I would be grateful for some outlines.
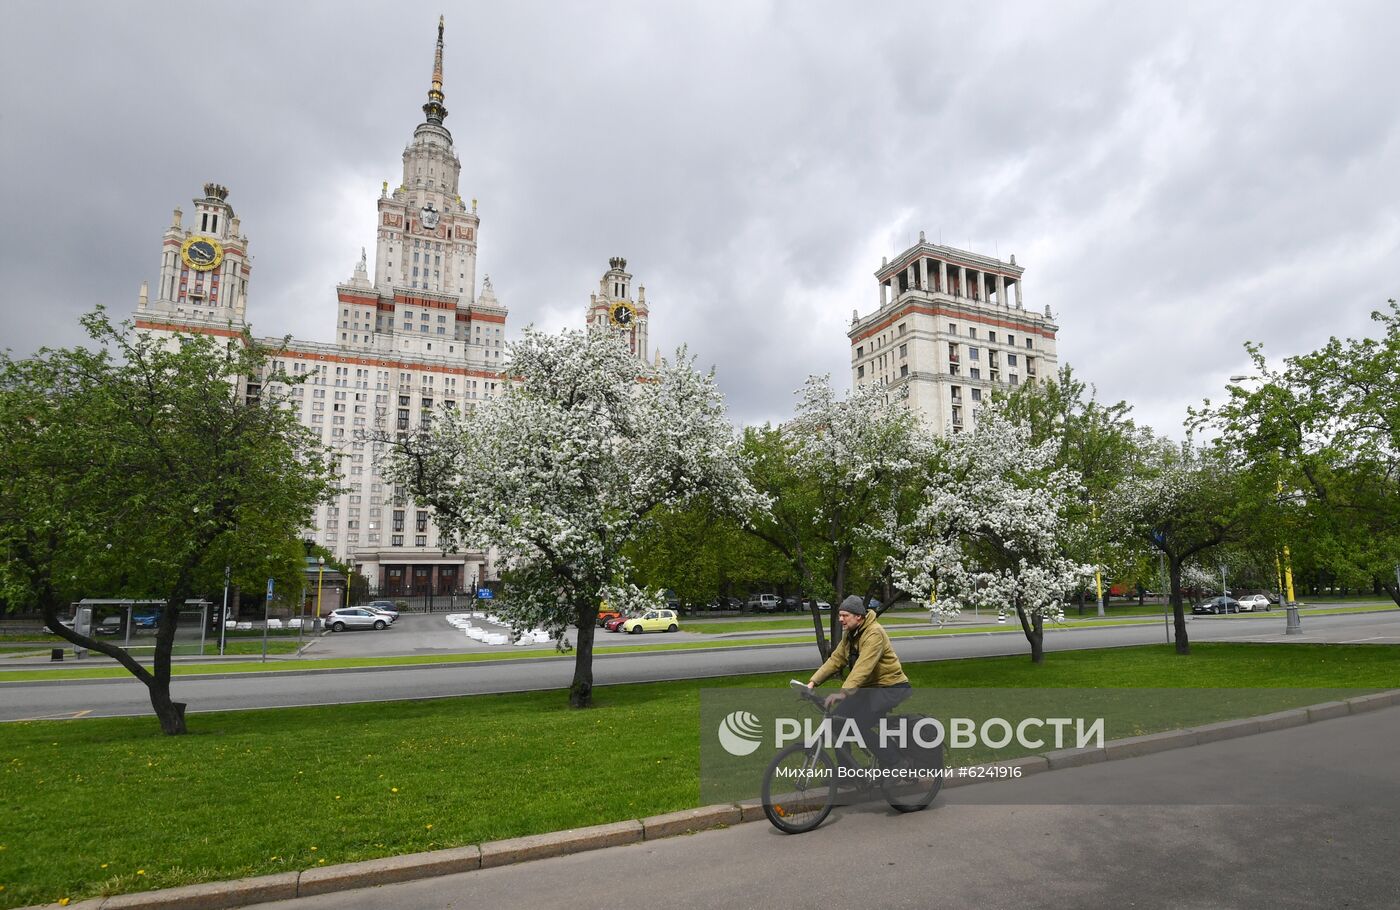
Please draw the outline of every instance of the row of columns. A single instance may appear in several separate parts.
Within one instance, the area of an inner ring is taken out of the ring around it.
[[[906,282],[911,289],[917,287],[927,290],[931,288],[929,277],[929,258],[921,257],[906,268]],[[966,299],[986,302],[985,284],[986,272],[974,273],[982,276],[977,280],[981,287],[981,296],[967,294],[969,270],[963,265],[956,266],[957,290],[956,296]],[[897,276],[892,276],[887,284],[882,281],[879,285],[879,306],[883,308],[898,296]],[[1002,274],[996,274],[995,294],[998,305],[1007,306],[1007,277]],[[943,260],[936,260],[938,267],[938,288],[950,294],[948,263]],[[1023,309],[1022,280],[1017,278],[1014,282],[1016,309]],[[887,297],[887,288],[894,292]],[[918,271],[916,280],[916,266]]]

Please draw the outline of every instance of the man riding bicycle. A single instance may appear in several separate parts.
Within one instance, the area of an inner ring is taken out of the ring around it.
[[[893,648],[889,635],[873,615],[869,614],[862,598],[851,594],[842,602],[838,611],[838,619],[844,631],[841,641],[807,683],[809,689],[815,689],[846,666],[849,670],[840,692],[829,695],[824,704],[840,726],[846,718],[854,719],[869,749],[879,757],[882,765],[889,765],[886,753],[880,747],[877,726],[883,717],[912,694],[912,687]]]

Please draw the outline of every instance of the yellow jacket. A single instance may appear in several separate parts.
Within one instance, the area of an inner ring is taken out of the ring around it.
[[[814,686],[819,686],[849,664],[851,668],[841,688],[847,692],[864,687],[886,687],[909,681],[894,650],[888,633],[879,623],[873,613],[869,613],[856,630],[845,635],[829,657],[812,677]],[[852,663],[852,651],[856,657]]]

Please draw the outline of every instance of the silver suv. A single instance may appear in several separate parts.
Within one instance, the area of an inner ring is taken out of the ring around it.
[[[326,617],[326,624],[333,632],[340,632],[349,629],[365,629],[384,630],[389,624],[390,620],[377,612],[358,607],[349,607],[333,611]]]
[[[776,595],[770,594],[755,594],[750,596],[746,606],[753,612],[776,612],[782,609],[783,605],[782,599]]]

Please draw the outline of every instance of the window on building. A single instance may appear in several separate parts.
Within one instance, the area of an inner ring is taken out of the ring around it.
[[[972,401],[977,402],[981,402],[981,389],[974,387],[970,391]]]
[[[971,367],[969,372],[970,378],[975,379],[980,379],[981,377],[980,368],[976,367]]]
[[[1006,343],[1013,346],[1015,345],[1015,336],[1011,334],[1007,334]]]
[[[391,535],[391,546],[398,547],[402,547],[404,544],[404,536],[400,534]]]
[[[989,331],[988,336],[989,341],[996,344],[997,339],[995,331]]]
[[[857,378],[859,379],[864,378],[865,372],[865,365],[861,365],[857,367]]]
[[[393,525],[392,529],[397,532],[401,532],[404,530],[405,514],[404,510],[393,510]]]
[[[1008,367],[1013,367],[1017,366],[1017,359],[1018,355],[1014,354],[1007,354],[1006,358]]]
[[[980,360],[980,349],[976,347],[969,347],[969,360]]]
[[[977,331],[975,327],[969,327],[968,332],[968,337],[973,339],[977,338]]]
[[[902,335],[906,333],[907,329],[907,323],[901,323],[898,327],[898,334]]]
[[[959,374],[959,364],[954,363],[950,365],[950,374],[955,376]]]
[[[948,323],[948,329],[949,333],[956,335],[957,330],[956,328],[956,324],[952,323]]]
[[[907,364],[902,364],[900,368],[900,377],[907,377],[909,373],[909,369]]]
[[[419,532],[423,532],[427,530],[428,516],[428,511],[417,511],[416,516],[416,530]]]
[[[1033,341],[1032,337],[1025,337],[1025,348],[1029,350],[1029,349],[1033,349]]]
[[[961,400],[961,386],[954,385],[950,387],[950,395],[952,400],[956,402]]]
[[[427,535],[415,535],[415,547],[427,547]]]
[[[902,358],[907,356],[907,343],[900,345],[899,350],[899,356]]]

